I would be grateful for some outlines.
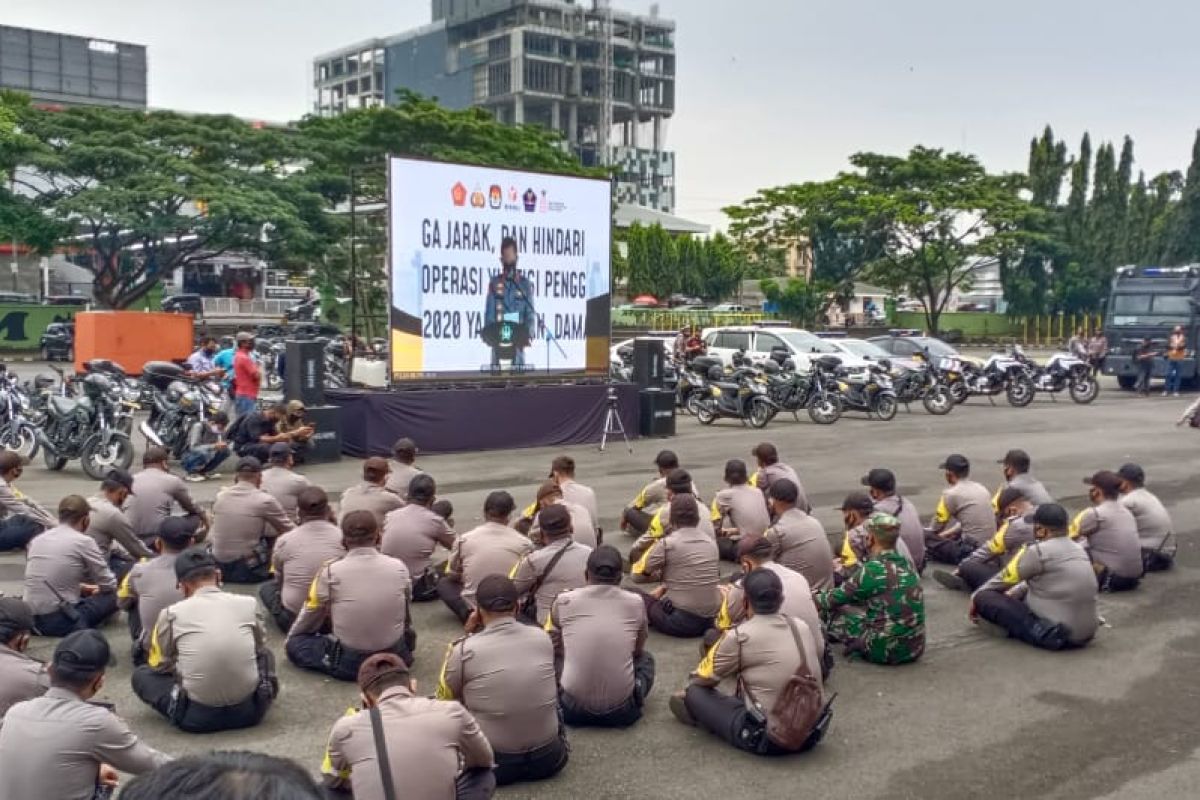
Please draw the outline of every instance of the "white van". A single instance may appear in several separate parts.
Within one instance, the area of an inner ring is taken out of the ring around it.
[[[743,351],[752,363],[760,363],[768,359],[773,349],[786,348],[798,371],[809,371],[811,357],[829,354],[838,356],[846,367],[856,368],[865,366],[866,360],[842,352],[829,342],[807,331],[795,328],[757,325],[711,327],[702,331],[702,337],[707,349],[707,355],[718,358],[727,366],[731,365],[733,353]]]

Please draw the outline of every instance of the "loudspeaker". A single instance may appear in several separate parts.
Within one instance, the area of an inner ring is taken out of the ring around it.
[[[305,463],[321,463],[337,461],[341,459],[342,439],[340,418],[341,410],[339,406],[322,405],[318,406],[307,405],[306,420],[314,426],[315,432],[311,440],[311,446],[304,455]]]
[[[300,399],[308,407],[324,405],[324,344],[314,340],[287,340],[286,346],[284,385],[284,399]]]
[[[662,388],[664,384],[665,360],[664,343],[661,339],[647,338],[636,338],[633,344],[633,381],[641,388]]]
[[[676,431],[675,418],[675,396],[673,392],[662,389],[651,388],[639,390],[639,432],[642,437],[673,437]]]

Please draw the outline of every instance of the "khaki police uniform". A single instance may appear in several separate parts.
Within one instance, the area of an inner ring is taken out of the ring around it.
[[[578,543],[593,549],[597,546],[598,540],[595,527],[590,514],[584,506],[562,499],[554,501],[553,505],[561,505],[567,508],[570,515],[572,526],[572,539]],[[539,519],[540,511],[533,516],[529,534],[529,538],[535,546],[541,546],[543,542]]]
[[[1121,502],[1132,514],[1136,523],[1145,571],[1157,571],[1169,568],[1173,564],[1177,549],[1177,541],[1170,515],[1160,500],[1152,493],[1144,488],[1138,488],[1121,496]]]
[[[390,470],[385,487],[389,491],[399,497],[402,501],[406,501],[410,484],[413,478],[424,473],[421,469],[413,465],[404,464],[395,460],[389,462]]]
[[[45,693],[50,686],[46,664],[0,643],[0,723],[10,707],[19,702],[37,697]]]
[[[861,524],[846,531],[839,557],[844,572],[849,570],[858,563],[867,561],[871,555],[868,533],[865,519]],[[909,550],[905,541],[901,538],[897,540],[895,549],[906,561],[910,569],[915,573],[919,572],[916,561]]]
[[[153,630],[147,664],[136,668],[131,682],[136,695],[185,732],[211,732],[252,727],[262,721],[277,691],[272,654],[265,647],[263,630],[257,616],[257,603],[254,598],[225,592],[215,586],[204,586],[191,596],[164,609]]]
[[[76,629],[100,627],[117,609],[117,582],[94,539],[65,525],[60,525],[36,537],[30,542],[25,569],[23,598],[33,611],[36,629],[42,636],[64,636]],[[81,599],[80,585],[84,583],[99,586],[99,592]]]
[[[756,705],[762,717],[769,713],[785,686],[803,662],[823,693],[820,655],[812,630],[803,620],[776,614],[757,614],[727,631],[711,646],[693,674],[684,699],[687,711],[697,724],[739,749],[762,754],[775,754],[785,752],[765,737],[765,724],[747,712],[747,703]],[[729,681],[737,686],[735,695],[721,692],[716,687],[723,681]]]
[[[559,697],[566,724],[625,728],[640,719],[642,706],[653,684],[655,673],[654,659],[644,649],[648,628],[645,605],[638,595],[614,585],[596,584],[564,592],[555,598],[545,624],[562,659]]]
[[[586,509],[591,519],[593,528],[600,529],[600,519],[596,494],[593,489],[578,482],[570,479],[561,479],[558,484],[565,501],[581,506]]]
[[[660,476],[643,487],[635,497],[631,504],[622,512],[622,519],[625,524],[626,528],[639,535],[645,533],[655,513],[667,503],[666,477]]]
[[[415,696],[407,687],[395,686],[385,690],[377,701],[393,784],[404,789],[405,796],[430,800],[456,800],[465,777],[492,783],[493,750],[474,717],[459,702],[447,702]],[[339,720],[332,729],[322,770],[333,789],[352,789],[354,800],[386,800],[376,740],[369,711],[353,712]]]
[[[412,503],[388,513],[384,521],[381,550],[385,554],[403,561],[412,579],[412,600],[417,601],[428,601],[437,597],[438,572],[444,569],[440,564],[435,567],[432,562],[433,554],[439,544],[448,550],[453,547],[455,537],[446,520],[426,506]]]
[[[400,656],[408,665],[412,663],[416,637],[412,630],[410,616],[411,578],[403,562],[383,554],[373,547],[356,547],[341,558],[326,564],[318,570],[301,611],[288,636],[286,650],[289,660],[299,667],[325,673],[340,680],[355,681],[361,663],[375,653],[390,652]],[[327,620],[331,628],[331,636],[319,632]]]
[[[968,479],[964,479],[944,489],[936,509],[931,530],[926,536],[926,554],[929,559],[943,563],[956,564],[995,535],[997,528],[991,496],[983,485]],[[938,533],[957,526],[957,531],[950,538],[941,538]]]
[[[272,466],[262,471],[262,478],[261,489],[277,499],[284,510],[294,522],[298,522],[298,494],[305,489],[311,487],[312,483],[307,477],[285,467],[279,466]]]
[[[1094,571],[1087,552],[1076,542],[1065,536],[1052,538],[1027,545],[1012,559],[1002,572],[986,583],[972,598],[979,616],[1005,628],[1011,636],[1032,645],[1049,649],[1059,649],[1064,646],[1083,646],[1093,637],[1098,626],[1096,602],[1098,589]]]
[[[555,597],[561,593],[586,585],[586,563],[592,549],[574,542],[571,538],[563,536],[522,557],[508,574],[515,584],[519,596],[523,598],[532,592],[536,603],[536,620],[539,625],[544,625]],[[550,564],[561,551],[561,555],[551,569]]]
[[[153,557],[154,553],[136,535],[130,521],[123,512],[104,497],[95,496],[88,499],[90,508],[89,525],[85,533],[95,540],[101,551],[108,559],[111,568],[118,578],[122,578],[136,559]]]
[[[689,527],[676,530],[656,541],[632,567],[631,578],[636,582],[660,581],[667,589],[661,599],[648,594],[642,594],[650,626],[667,635],[679,637],[699,637],[710,627],[720,607],[718,552],[715,541],[697,528]]]
[[[496,522],[485,522],[484,524],[456,537],[446,568],[446,574],[438,581],[438,595],[463,623],[474,608],[476,587],[483,578],[494,574],[509,575],[521,558],[533,551],[533,545],[527,537],[510,527]]]
[[[286,634],[291,628],[307,597],[314,578],[323,565],[346,555],[341,529],[326,520],[310,520],[278,538],[272,554],[271,568],[274,579],[259,586],[259,597],[281,631]]]
[[[736,561],[736,544],[742,536],[760,536],[770,527],[771,521],[764,494],[756,488],[747,484],[725,487],[718,491],[712,503],[710,519],[716,531],[718,548],[722,559]],[[734,529],[734,533],[726,535],[722,532],[726,529]]]
[[[995,506],[1005,488],[1012,488],[1018,490],[1026,501],[1035,506],[1045,505],[1055,502],[1053,498],[1047,490],[1042,482],[1028,473],[1019,473],[999,488],[993,496],[993,509],[998,511]]]
[[[1136,520],[1130,511],[1118,500],[1111,498],[1078,514],[1070,526],[1070,537],[1081,541],[1092,559],[1102,591],[1124,591],[1136,588],[1144,571]]]
[[[84,701],[64,688],[50,688],[43,696],[16,704],[7,713],[0,728],[0,778],[4,800],[91,800],[94,795],[100,764],[108,764],[122,772],[133,774],[148,772],[169,761],[170,757],[142,743],[124,721],[107,708]]]
[[[568,756],[565,733],[560,725],[553,645],[548,635],[541,629],[505,617],[494,621],[479,632],[455,641],[449,646],[437,689],[437,697],[442,700],[458,700],[474,715],[496,754],[496,783],[503,785],[519,780],[536,780],[553,776],[565,766]]]
[[[186,484],[181,478],[165,470],[154,467],[147,467],[133,476],[133,491],[124,505],[124,511],[135,534],[145,542],[154,539],[163,520],[170,516],[176,502],[187,515],[199,518],[202,514],[191,497]]]
[[[898,494],[892,494],[874,502],[874,512],[890,514],[900,521],[900,539],[904,544],[918,572],[924,569],[926,558],[925,530],[916,505]]]
[[[261,583],[269,578],[271,540],[295,527],[277,499],[246,481],[239,481],[218,493],[213,509],[210,537],[213,555],[220,567],[224,581],[231,583]]]
[[[812,595],[812,590],[806,578],[800,573],[771,561],[762,564],[761,568],[775,573],[780,579],[783,589],[783,604],[779,613],[801,620],[807,625],[813,637],[817,652],[823,654],[825,650],[825,640],[821,620]],[[716,622],[716,628],[723,631],[740,624],[746,619],[745,598],[741,578],[725,594]]]
[[[1034,525],[1032,519],[1032,512],[1010,518],[1002,523],[993,537],[970,554],[958,565],[958,573],[972,591],[977,589],[1003,569],[1021,549],[1035,541]]]
[[[152,559],[143,560],[134,565],[122,581],[118,590],[118,605],[127,612],[135,664],[144,663],[149,649],[151,634],[161,611],[171,605],[184,599],[184,595],[179,588],[175,570],[176,553],[165,553]]]
[[[629,554],[629,559],[632,563],[640,559],[654,542],[660,539],[672,530],[669,520],[671,507],[667,504],[660,507],[652,517],[650,523],[645,532],[632,545]],[[716,543],[717,535],[710,509],[698,496],[694,496],[699,517],[697,528]]]
[[[781,514],[763,536],[774,546],[773,561],[804,575],[815,592],[833,586],[834,555],[823,527],[817,519],[798,508],[792,508]]]
[[[55,517],[25,495],[15,486],[0,478],[0,552],[10,550],[23,549],[34,536],[46,529],[54,527],[58,524]]]
[[[343,492],[339,506],[339,523],[351,512],[365,510],[372,512],[381,526],[389,513],[405,506],[405,501],[397,494],[380,485],[364,482],[348,488]]]
[[[795,506],[805,512],[811,511],[811,506],[807,498],[804,487],[795,469],[784,463],[778,462],[774,464],[762,467],[751,476],[750,484],[761,491],[767,497],[771,485],[780,480],[785,479],[792,481],[798,489],[798,497]]]

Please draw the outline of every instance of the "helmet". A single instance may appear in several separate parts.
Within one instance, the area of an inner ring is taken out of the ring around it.
[[[762,364],[762,369],[765,374],[772,375],[778,375],[781,371],[780,366],[775,360],[768,360]]]
[[[82,380],[82,384],[85,395],[93,399],[97,399],[111,392],[112,388],[112,383],[110,379],[101,373],[90,373]]]
[[[723,369],[719,366],[713,366],[708,369],[707,376],[710,381],[721,381],[724,376]]]

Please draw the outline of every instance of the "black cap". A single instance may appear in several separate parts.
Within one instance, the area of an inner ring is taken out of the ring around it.
[[[588,556],[586,568],[589,574],[602,580],[610,580],[621,577],[623,566],[623,561],[619,551],[610,545],[600,545]]]
[[[1145,482],[1145,473],[1142,467],[1135,463],[1126,463],[1119,468],[1116,473],[1122,479],[1139,486]]]
[[[1008,486],[1003,489],[999,494],[997,500],[997,511],[1001,512],[1012,503],[1025,497],[1024,492],[1019,488]]]
[[[950,454],[939,466],[939,468],[956,474],[960,474],[968,472],[970,468],[970,462],[966,457],[960,454]]]
[[[885,492],[894,492],[896,487],[896,481],[894,473],[891,470],[883,468],[876,468],[870,470],[861,480],[861,485]]]
[[[1026,472],[1030,469],[1031,463],[1030,457],[1026,451],[1019,449],[1010,449],[998,463],[1007,466],[1011,466],[1019,472]]]
[[[476,592],[476,602],[478,607],[486,610],[502,612],[515,610],[517,605],[518,593],[512,580],[502,574],[493,574],[482,579],[478,585]]]
[[[869,495],[863,492],[852,492],[846,496],[842,505],[835,509],[844,511],[853,510],[865,512],[871,512],[874,508],[874,502]]]
[[[285,442],[276,442],[270,446],[268,453],[270,462],[275,463],[285,463],[291,452],[291,445]]]
[[[173,547],[178,548],[186,545],[189,539],[195,535],[199,527],[199,520],[193,517],[169,516],[160,523],[157,536]]]
[[[540,529],[543,533],[551,537],[557,537],[571,534],[572,528],[570,513],[566,506],[561,504],[555,504],[542,509],[538,514],[538,521]]]
[[[104,670],[109,664],[111,652],[109,644],[103,635],[99,631],[91,629],[72,632],[59,642],[53,653],[52,663],[56,671],[71,679],[85,679]]]
[[[33,613],[29,605],[19,598],[13,597],[0,597],[0,628],[13,632],[22,631],[32,631],[34,627]]]
[[[1069,523],[1069,516],[1067,512],[1060,504],[1050,503],[1039,506],[1033,514],[1033,523],[1055,530],[1065,529]]]
[[[117,469],[113,469],[106,473],[104,477],[104,483],[120,486],[124,488],[131,494],[133,493],[133,477],[127,470]]]
[[[236,466],[236,473],[259,473],[263,470],[260,460],[252,456],[246,456],[239,459]]]
[[[1108,496],[1116,495],[1119,492],[1121,480],[1120,476],[1116,473],[1106,470],[1101,470],[1088,477],[1083,478],[1083,482],[1096,488]]]
[[[214,569],[218,566],[216,560],[205,546],[196,546],[184,551],[177,556],[174,565],[177,581],[183,581],[188,579],[190,575],[201,570]]]

